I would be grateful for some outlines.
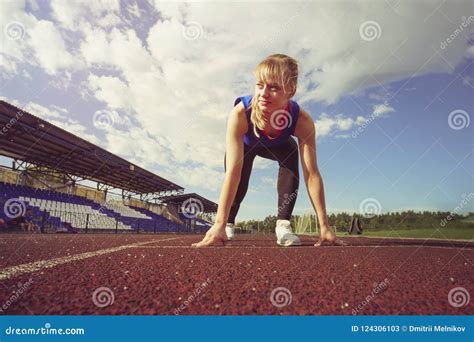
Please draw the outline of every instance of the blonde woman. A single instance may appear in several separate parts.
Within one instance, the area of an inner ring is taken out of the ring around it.
[[[314,123],[310,115],[291,99],[295,95],[298,75],[298,64],[293,58],[279,53],[265,58],[255,69],[256,84],[254,95],[237,98],[228,120],[226,144],[226,154],[224,158],[225,178],[221,191],[215,223],[206,234],[202,241],[192,245],[196,247],[221,246],[229,239],[233,239],[235,219],[242,201],[247,191],[254,158],[258,156],[279,162],[279,170],[277,186],[278,194],[278,217],[275,231],[278,245],[286,247],[301,245],[299,237],[293,232],[289,222],[297,197],[299,181],[298,149],[300,154],[305,183],[313,206],[317,213],[320,226],[320,238],[315,245],[328,244],[343,244],[329,227],[326,213],[323,181],[317,166],[315,130]],[[292,137],[297,137],[298,144]]]

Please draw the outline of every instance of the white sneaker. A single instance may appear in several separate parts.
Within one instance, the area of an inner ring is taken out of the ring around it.
[[[235,225],[231,223],[228,223],[226,226],[225,230],[228,240],[232,240],[234,238],[235,230]]]
[[[300,246],[301,242],[298,236],[292,232],[291,226],[289,220],[277,220],[277,224],[275,230],[277,238],[277,245],[287,247],[292,246]]]

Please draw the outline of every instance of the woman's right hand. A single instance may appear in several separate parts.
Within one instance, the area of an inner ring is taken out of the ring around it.
[[[192,244],[192,247],[196,247],[201,248],[201,247],[220,246],[224,246],[226,241],[227,241],[227,237],[225,231],[225,225],[215,224],[207,231],[207,232],[205,236],[200,242]]]

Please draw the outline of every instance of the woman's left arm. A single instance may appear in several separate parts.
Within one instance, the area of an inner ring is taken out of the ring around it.
[[[328,223],[326,210],[324,188],[323,181],[317,165],[316,142],[316,135],[314,121],[308,113],[302,109],[300,109],[300,116],[299,116],[295,131],[295,135],[298,139],[300,156],[302,165],[305,183],[313,206],[318,216],[318,221],[322,229],[328,227]]]

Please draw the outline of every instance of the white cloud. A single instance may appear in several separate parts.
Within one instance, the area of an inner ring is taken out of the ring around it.
[[[270,167],[274,164],[274,161],[272,161],[268,159],[257,157],[254,159],[253,168],[256,169],[266,169]]]
[[[94,135],[89,133],[90,131],[87,127],[75,120],[68,117],[68,113],[67,109],[56,106],[51,106],[47,107],[37,103],[29,101],[25,106],[19,106],[30,113],[43,119],[61,128],[86,140],[94,144],[99,144],[99,139]],[[15,102],[19,105],[18,101],[13,101]]]
[[[77,1],[67,2],[60,0],[51,0],[50,5],[54,16],[57,21],[66,27],[70,29],[74,29],[76,25],[79,18],[86,15],[87,11],[87,7],[84,1]]]
[[[217,171],[212,168],[205,166],[200,166],[196,167],[192,166],[184,168],[180,167],[174,167],[174,172],[167,175],[168,179],[172,180],[176,180],[180,184],[184,184],[188,187],[213,191],[219,190],[222,185],[224,178],[224,171]]]
[[[262,177],[261,178],[261,183],[277,187],[277,179],[272,177],[264,176]]]
[[[32,80],[32,76],[31,75],[27,70],[23,69],[21,73],[21,74],[25,79]]]
[[[39,6],[36,0],[27,0],[28,5],[29,4],[33,11],[37,11],[39,10]]]
[[[381,104],[374,105],[373,108],[373,114],[376,116],[383,116],[381,115],[395,111],[394,108],[388,105],[386,101],[385,103]]]
[[[119,0],[98,0],[94,1],[80,0],[69,1],[59,0],[52,0],[50,4],[53,15],[57,21],[61,23],[65,28],[73,30],[75,29],[79,29],[83,21],[87,20],[90,22],[101,18],[102,22],[106,21],[110,22],[111,17],[108,17],[111,12],[119,13],[120,9],[120,5]]]
[[[183,19],[183,9],[185,5],[184,3],[181,3],[169,1],[153,0],[153,4],[154,8],[158,11],[163,18],[168,19],[175,18],[182,22]]]
[[[344,139],[350,137],[350,134],[340,134],[340,132],[347,131],[354,128],[356,126],[361,126],[369,120],[370,121],[376,118],[387,117],[385,114],[396,111],[386,101],[385,103],[373,105],[373,110],[371,114],[366,117],[362,116],[358,116],[354,119],[350,117],[339,114],[331,116],[323,112],[315,122],[315,125],[317,133],[317,137],[321,138],[328,136],[333,136]]]
[[[155,137],[150,136],[139,127],[128,127],[127,130],[121,130],[116,127],[110,127],[106,135],[106,147],[110,152],[118,154],[146,168],[152,168],[158,165],[169,165],[174,160],[170,150],[165,142]]]
[[[0,51],[3,61],[1,67],[5,73],[9,74],[16,73],[18,69],[16,64],[30,64],[41,67],[47,74],[54,75],[61,69],[79,69],[82,64],[80,59],[75,58],[73,54],[69,52],[69,48],[65,43],[61,33],[53,22],[45,20],[39,20],[33,15],[24,11],[25,2],[19,1],[5,1],[0,3],[0,25],[3,29],[3,35],[2,44],[0,44]]]
[[[115,129],[128,129],[132,128],[132,121],[129,116],[120,114],[114,110],[99,110],[94,113],[91,121],[97,129],[105,130],[107,134],[113,135],[115,133],[120,133]]]
[[[7,58],[6,56],[0,55],[0,70],[2,70],[4,74],[3,78],[8,78],[14,74],[17,74],[17,66],[15,62],[11,59]]]
[[[102,27],[107,28],[115,26],[121,23],[121,18],[117,15],[113,13],[109,13],[106,15],[97,20],[97,24]]]
[[[32,102],[28,102],[24,107],[24,109],[32,114],[41,118],[45,120],[57,119],[61,119],[65,120],[66,118],[67,117],[60,113],[60,111],[51,109],[37,103]]]
[[[96,98],[107,103],[110,108],[116,109],[117,108],[130,110],[133,106],[133,104],[130,98],[123,95],[130,93],[127,84],[122,81],[117,77],[113,77],[105,76],[99,77],[95,75],[91,74],[88,78],[88,82],[90,90],[94,93]]]
[[[140,9],[137,3],[136,2],[132,4],[130,4],[128,5],[126,9],[127,9],[128,13],[133,16],[139,18],[141,16]]]
[[[73,134],[78,136],[87,141],[97,145],[101,145],[101,142],[99,138],[93,134],[90,133],[90,129],[86,127],[82,124],[75,120],[69,119],[66,120],[62,119],[57,120],[53,119],[48,121],[57,126]]]
[[[319,118],[315,121],[315,125],[317,137],[323,137],[329,135],[336,123],[336,120],[327,114],[326,113],[322,113]]]
[[[31,101],[25,104],[15,99],[0,96],[0,100],[7,102],[25,111],[69,132],[78,136],[94,144],[99,144],[100,142],[98,138],[93,134],[91,134],[89,129],[76,120],[69,118],[67,109],[55,105],[45,106]]]
[[[455,6],[447,3],[402,1],[395,3],[367,1],[356,3],[339,2],[313,5],[321,11],[307,10],[313,17],[310,24],[299,26],[303,32],[299,32],[297,28],[291,30],[292,37],[299,37],[296,41],[308,39],[308,35],[312,35],[311,44],[306,55],[300,59],[306,70],[315,70],[305,84],[316,83],[319,87],[307,91],[302,98],[302,102],[314,100],[333,103],[346,94],[361,94],[365,89],[416,75],[437,72],[452,72],[449,64],[456,65],[462,61],[465,41],[460,35],[446,50],[440,50],[440,44],[443,38],[461,23],[461,17],[471,11],[467,2],[457,2]],[[372,41],[364,41],[359,34],[361,24],[370,20],[376,21],[381,29],[380,38]],[[320,33],[314,36],[314,32]],[[434,50],[438,50],[439,56]]]
[[[346,131],[352,128],[357,121],[349,117],[344,117],[343,115],[339,114],[335,116],[331,116],[326,113],[322,113],[319,118],[315,121],[315,125],[317,133],[317,137],[322,137],[327,136],[337,131]]]
[[[53,75],[60,69],[79,67],[80,62],[74,58],[74,56],[68,52],[62,37],[52,22],[43,20],[37,22],[34,30],[29,33],[30,37],[30,43],[35,52],[34,53],[40,65],[42,66],[46,73]]]
[[[15,75],[18,69],[16,64],[27,63],[28,61],[28,47],[27,43],[28,33],[32,31],[37,21],[34,16],[24,12],[24,2],[20,1],[0,1],[0,24],[2,37],[0,47],[0,56],[2,60],[0,67],[7,74]]]
[[[466,58],[473,59],[474,59],[474,45],[470,45],[466,50],[465,54]]]
[[[133,29],[121,30],[114,28],[109,32],[98,28],[88,27],[84,29],[85,38],[80,47],[81,52],[89,66],[109,67],[113,67],[122,72],[128,80],[140,78],[141,74],[147,72],[157,72],[158,68],[148,52],[145,48]]]
[[[337,119],[337,125],[338,129],[343,131],[348,130],[352,127],[354,122],[352,118],[339,118],[341,119]]]
[[[359,125],[363,124],[366,120],[366,118],[362,116],[357,116],[356,121],[357,124]]]
[[[160,68],[132,30],[122,31],[114,29],[109,33],[98,29],[86,31],[86,39],[80,48],[89,65],[103,65],[121,71],[126,83],[115,77],[89,75],[89,85],[97,99],[102,100],[109,108],[125,109],[133,107],[137,114],[136,118],[150,135],[160,137],[167,136],[172,142],[171,147],[178,163],[192,162],[214,168],[222,168],[224,151],[226,118],[234,99],[229,90],[219,82],[206,88],[198,86],[207,83],[208,75],[218,75],[217,71],[218,65],[212,64],[202,67],[170,58],[164,60]],[[228,99],[223,107],[220,101],[225,95]]]

